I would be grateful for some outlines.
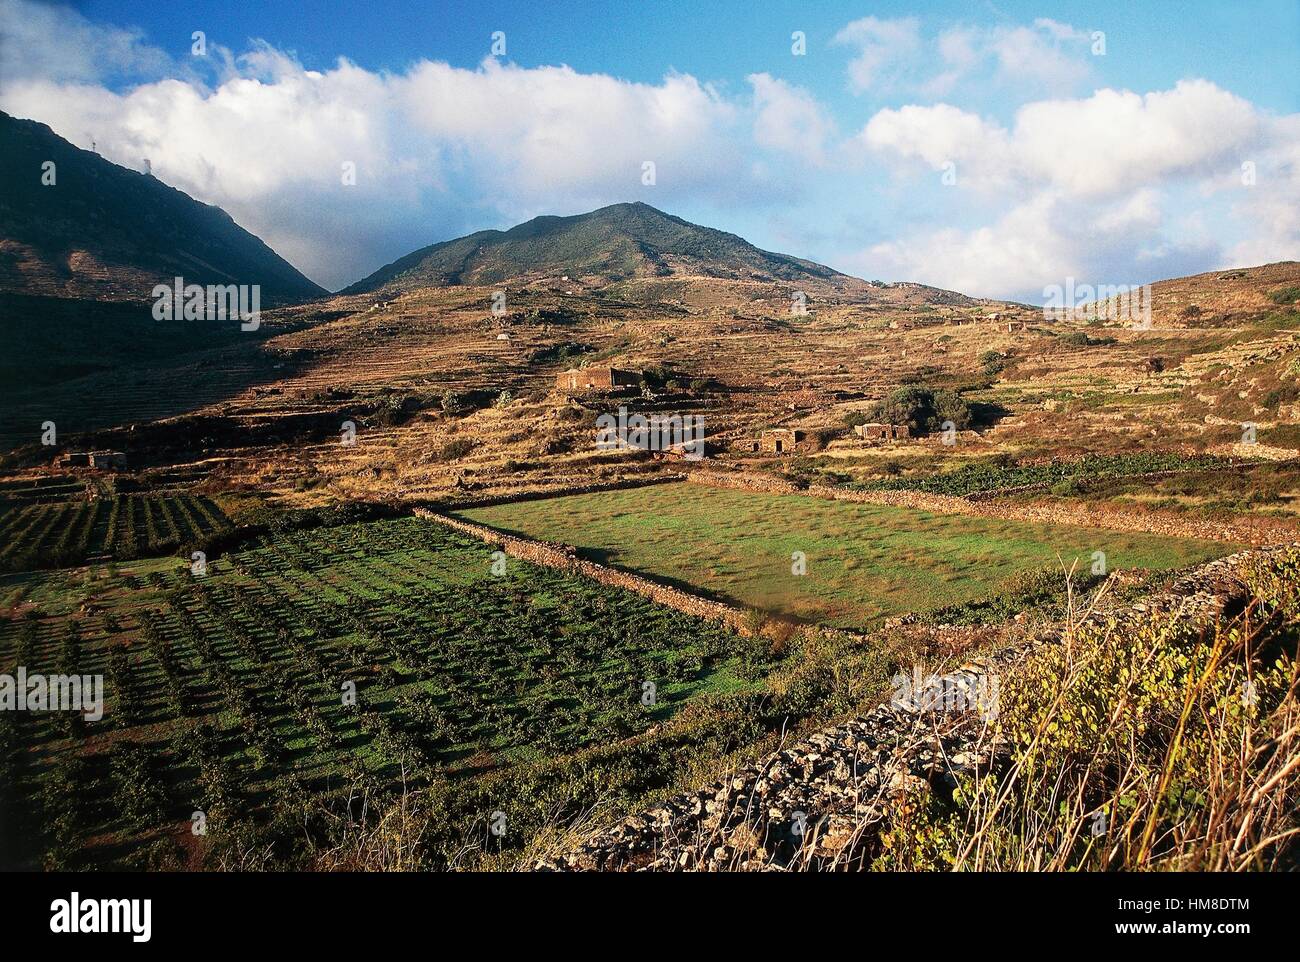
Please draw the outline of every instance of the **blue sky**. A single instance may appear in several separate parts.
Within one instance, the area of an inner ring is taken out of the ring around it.
[[[226,3],[86,2],[73,7],[0,0],[0,107],[48,123],[63,136],[131,167],[149,160],[158,177],[228,211],[316,280],[337,288],[415,247],[485,227],[505,227],[538,213],[569,213],[633,199],[862,276],[932,283],[980,294],[1038,301],[1043,287],[1073,276],[1090,283],[1134,283],[1231,265],[1300,257],[1300,3],[817,3]],[[506,53],[491,56],[492,32],[505,32]],[[354,163],[357,183],[342,184],[337,171]],[[191,52],[194,30],[205,33],[204,56]],[[792,53],[792,32],[803,31],[806,53]],[[655,183],[641,182],[646,160],[655,163]]]
[[[474,67],[486,52],[492,31],[507,31],[511,59],[528,67],[564,63],[580,71],[609,73],[630,80],[656,82],[669,68],[711,80],[741,84],[749,73],[773,70],[776,63],[790,70],[787,78],[825,92],[839,110],[860,110],[860,99],[849,95],[843,81],[843,56],[817,56],[845,24],[869,14],[883,19],[916,16],[933,22],[1023,25],[1045,17],[1108,34],[1108,52],[1096,65],[1102,83],[1142,90],[1162,89],[1187,76],[1205,77],[1263,107],[1290,112],[1300,109],[1300,4],[1292,0],[1235,3],[1222,0],[1153,0],[1149,2],[871,2],[662,2],[618,5],[607,2],[402,2],[398,0],[346,3],[307,0],[293,3],[199,2],[161,4],[153,0],[94,1],[75,5],[91,20],[143,27],[149,40],[178,57],[189,51],[191,30],[206,28],[210,38],[237,49],[258,38],[296,54],[308,69],[326,69],[342,54],[372,70],[400,71],[418,59],[441,59],[462,67]],[[789,56],[790,32],[803,29],[814,54],[799,61]]]

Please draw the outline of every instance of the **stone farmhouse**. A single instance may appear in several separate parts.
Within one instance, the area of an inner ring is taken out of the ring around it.
[[[762,431],[757,438],[742,439],[733,445],[733,449],[754,453],[762,453],[783,455],[799,453],[808,453],[816,449],[816,444],[804,430],[779,428]]]
[[[100,450],[90,452],[90,467],[100,469],[123,469],[127,467],[127,455],[121,451]]]
[[[578,392],[590,390],[606,390],[621,387],[638,387],[642,380],[641,372],[621,370],[611,367],[592,367],[583,369],[574,368],[560,373],[556,379],[556,386],[559,391]]]

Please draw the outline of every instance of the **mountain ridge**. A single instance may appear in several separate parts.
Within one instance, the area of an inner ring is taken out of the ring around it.
[[[760,249],[734,234],[694,224],[639,201],[610,205],[579,215],[541,215],[507,230],[485,230],[418,248],[338,292],[345,295],[433,286],[485,285],[522,278],[567,277],[610,283],[645,277],[699,276],[775,282],[810,280],[851,285],[867,283],[811,261]]]
[[[293,267],[260,238],[243,228],[222,208],[203,203],[149,175],[134,171],[73,145],[44,124],[0,112],[0,173],[8,187],[0,196],[0,292],[113,301],[146,301],[156,283],[170,283],[178,275],[191,284],[260,284],[264,305],[306,301],[329,293]],[[42,181],[49,162],[54,162],[52,185]]]

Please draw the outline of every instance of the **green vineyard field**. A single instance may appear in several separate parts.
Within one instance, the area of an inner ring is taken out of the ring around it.
[[[217,504],[206,497],[183,494],[120,494],[109,497],[79,500],[4,502],[0,510],[0,571],[16,571],[76,565],[94,559],[125,560],[174,552],[209,536],[230,530],[234,525]]]
[[[105,676],[106,706],[103,720],[90,723],[71,713],[0,712],[0,780],[15,859],[55,867],[164,865],[183,856],[194,811],[203,812],[212,845],[243,846],[262,838],[291,862],[296,821],[320,816],[320,805],[360,786],[379,793],[398,785],[433,786],[446,793],[448,844],[497,808],[517,819],[541,818],[537,803],[524,815],[508,779],[510,771],[645,732],[698,693],[743,690],[762,671],[744,638],[633,595],[510,558],[504,575],[493,575],[490,548],[410,518],[268,537],[213,563],[203,578],[169,560],[141,561],[80,579],[70,572],[20,575],[33,616],[0,623],[0,672],[99,673]]]

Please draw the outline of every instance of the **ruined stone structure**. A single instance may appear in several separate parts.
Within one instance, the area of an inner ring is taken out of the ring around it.
[[[89,463],[91,467],[99,469],[108,469],[113,470],[127,468],[127,459],[125,453],[120,451],[101,450],[89,452]]]
[[[590,390],[607,390],[619,387],[635,387],[640,385],[642,376],[640,372],[622,370],[611,367],[592,367],[583,369],[572,368],[556,376],[556,388],[562,391],[579,392]]]
[[[758,453],[785,455],[810,452],[816,449],[816,443],[803,430],[779,428],[764,431],[756,438],[748,438],[735,442],[732,446],[734,450]]]
[[[113,470],[127,468],[127,458],[125,453],[120,451],[99,450],[87,452],[70,452],[63,457],[62,464],[68,467],[87,467]]]
[[[885,441],[907,439],[910,435],[910,428],[906,425],[879,423],[869,423],[854,426],[854,434],[864,440],[881,440]]]

